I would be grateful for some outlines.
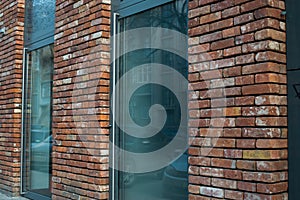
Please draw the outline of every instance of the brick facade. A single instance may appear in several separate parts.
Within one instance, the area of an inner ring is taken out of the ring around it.
[[[54,78],[53,87],[53,136],[57,145],[53,147],[53,199],[108,199],[109,175],[108,153],[109,141],[109,93],[110,43],[109,39],[110,33],[110,8],[109,1],[104,1],[84,0],[74,2],[69,1],[57,0],[55,44],[54,48],[55,54]]]
[[[218,198],[227,199],[287,199],[287,115],[285,17],[281,14],[285,7],[284,1],[274,0],[227,0],[223,1],[213,0],[195,0],[189,2],[189,31],[190,57],[189,78],[192,87],[196,92],[189,104],[191,121],[190,134],[195,137],[190,149],[189,190],[191,200]],[[215,146],[208,154],[204,147],[208,147]]]
[[[0,33],[0,190],[11,195],[15,196],[19,195],[20,187],[20,177],[21,127],[21,108],[22,86],[22,59],[24,23],[24,0],[8,0],[6,1],[1,1],[0,10],[0,26],[1,28],[5,27],[6,31],[5,34]]]
[[[189,0],[189,78],[191,93],[189,103],[189,133],[192,138],[189,153],[189,200],[222,199],[287,199],[288,178],[287,173],[287,107],[286,74],[286,42],[285,17],[282,13],[285,9],[285,2],[277,0]],[[109,199],[109,169],[110,57],[111,0],[88,0],[70,1],[56,0],[56,25],[54,49],[53,106],[53,138],[55,142],[53,147],[52,188],[52,199]],[[24,0],[8,0],[0,5],[0,27],[6,26],[6,34],[0,40],[0,190],[15,195],[19,194],[20,177],[21,111],[22,64]]]

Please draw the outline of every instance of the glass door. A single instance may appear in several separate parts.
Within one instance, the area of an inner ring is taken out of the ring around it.
[[[174,200],[178,199],[183,200],[188,199],[188,156],[186,152],[188,143],[187,124],[187,93],[188,89],[187,74],[188,70],[187,53],[187,1],[183,0],[174,1],[124,17],[120,15],[117,21],[119,33],[114,36],[117,41],[115,47],[116,54],[115,83],[113,90],[115,107],[114,111],[115,129],[114,159],[115,165],[113,200]]]
[[[53,45],[49,45],[32,51],[26,52],[25,59],[25,63],[23,94],[23,158],[22,183],[23,191],[26,192],[25,196],[34,199],[42,200],[43,199],[50,199],[51,195],[50,189],[51,173],[52,175],[51,162],[52,136],[51,132],[52,94],[52,75],[54,62],[53,55]]]

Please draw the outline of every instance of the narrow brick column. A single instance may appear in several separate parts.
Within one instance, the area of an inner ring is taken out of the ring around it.
[[[89,0],[71,1],[57,0],[55,44],[54,48],[55,54],[55,63],[53,89],[53,137],[56,144],[53,148],[53,180],[52,184],[53,199],[108,199],[109,195],[109,128],[109,90],[110,44],[109,40],[110,32],[110,0]]]
[[[189,59],[190,63],[189,72],[190,87],[195,91],[190,97],[190,121],[189,125],[190,135],[196,138],[191,142],[189,163],[190,183],[189,188],[190,200],[214,199],[286,199],[288,186],[287,165],[287,112],[286,69],[286,48],[285,19],[281,12],[285,9],[285,1],[273,0],[189,0],[189,45]],[[213,146],[212,151],[208,149]]]
[[[22,58],[24,23],[24,0],[7,0],[5,1],[1,1],[0,8],[0,29],[5,27],[5,34],[0,33],[0,191],[1,191],[13,196],[18,196],[20,189],[20,163],[21,141],[21,105],[22,73]]]

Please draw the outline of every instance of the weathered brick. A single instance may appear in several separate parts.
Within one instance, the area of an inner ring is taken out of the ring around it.
[[[235,78],[236,85],[253,85],[255,81],[255,80],[253,75],[249,75],[245,76],[240,76]]]
[[[283,194],[276,194],[272,195],[268,194],[269,195],[265,194],[251,193],[246,193],[244,194],[244,198],[245,200],[260,199],[278,199],[278,200],[287,198],[287,195]]]
[[[200,174],[204,176],[219,177],[224,177],[223,171],[225,170],[223,169],[217,168],[201,167],[200,170]]]
[[[255,1],[251,1],[242,5],[241,6],[241,12],[245,12],[255,10],[257,9],[265,6],[268,5],[268,2],[263,0],[253,0]]]
[[[231,147],[235,147],[235,140],[233,139],[217,138],[213,139],[212,138],[212,143],[214,147],[225,147],[229,148]]]
[[[271,160],[276,159],[285,159],[287,158],[287,154],[286,151],[278,150],[243,150],[243,158],[246,159],[267,160],[267,159]]]
[[[222,18],[225,18],[238,15],[240,12],[240,7],[238,6],[234,6],[236,7],[233,7],[226,9],[222,11]]]
[[[282,63],[286,63],[286,56],[285,54],[269,51],[264,51],[266,52],[261,52],[257,53],[255,57],[256,61],[273,61]]]
[[[224,137],[230,137],[237,138],[241,137],[241,129],[239,128],[224,128],[223,133]]]
[[[266,28],[270,28],[279,29],[280,25],[279,21],[271,18],[264,18],[257,21],[254,21],[246,24],[242,26],[241,25],[241,30],[242,34],[243,34],[260,30]]]
[[[230,168],[234,168],[232,169],[236,168],[236,161],[234,160],[228,159],[212,158],[211,161],[211,165],[217,167]]]
[[[196,17],[204,15],[210,13],[210,6],[208,5],[206,6],[204,6],[198,7],[194,9],[190,9],[189,12],[189,17],[190,19]]]
[[[223,76],[226,77],[233,77],[241,75],[241,67],[239,66],[235,67],[233,67],[227,68],[223,70]]]
[[[245,160],[238,160],[237,163],[237,168],[240,169],[251,170],[255,170],[256,168],[256,163],[255,161]]]
[[[258,117],[260,118],[256,118],[256,125],[259,126],[287,126],[287,121],[286,117]]]
[[[237,148],[244,148],[248,149],[251,148],[255,148],[255,140],[253,139],[238,139],[237,142]]]
[[[237,27],[234,27],[223,30],[222,31],[223,38],[231,37],[235,36],[240,35],[240,27],[236,26]]]
[[[258,42],[245,44],[242,46],[242,51],[245,53],[255,52],[260,51],[269,50],[280,51],[280,43],[279,43],[275,41],[262,41]]]
[[[225,190],[225,197],[226,199],[230,199],[239,200],[243,198],[243,192],[236,191],[232,190]]]
[[[221,11],[217,12],[206,15],[200,17],[200,24],[204,24],[219,20],[220,18],[221,20],[221,12],[219,12]]]
[[[246,64],[253,63],[254,61],[254,54],[248,54],[246,55],[237,56],[236,59],[236,63],[237,65]]]
[[[245,172],[247,171],[243,172],[243,180],[250,181],[256,181],[270,183],[277,182],[281,181],[281,177],[284,176],[281,172],[274,173],[264,172]]]
[[[232,58],[227,58],[229,59],[224,59],[213,61],[211,61],[210,65],[210,69],[218,69],[228,67],[234,66],[235,64],[235,60]],[[223,79],[224,83],[226,80],[227,79]]]
[[[271,73],[266,73],[264,74],[257,74],[255,77],[255,82],[258,83],[281,83],[280,76],[279,74]]]
[[[275,72],[284,73],[286,70],[280,64],[272,62],[268,62],[266,63],[260,63],[251,65],[247,65],[242,67],[242,74],[254,74],[262,72]]]
[[[210,185],[211,181],[210,178],[197,176],[189,176],[189,183],[193,184],[202,185]]]
[[[257,184],[255,183],[240,181],[238,183],[238,189],[244,191],[256,192],[256,188]]]
[[[274,106],[262,106],[260,107],[243,107],[242,110],[242,115],[245,116],[267,116],[265,115],[272,116],[278,116],[280,115],[280,111],[278,107]]]
[[[204,34],[209,32],[209,25],[202,25],[204,26],[199,26],[189,29],[188,32],[190,36],[196,36]]]
[[[251,34],[246,34],[238,36],[235,37],[235,44],[238,45],[253,41],[254,41],[254,35],[250,33]]]
[[[225,108],[224,111],[224,116],[229,116],[227,117],[234,116],[240,116],[241,114],[241,107],[227,107],[229,108]]]
[[[246,23],[252,21],[254,18],[253,13],[248,13],[246,14],[245,14],[234,17],[234,25],[238,25]]]
[[[242,158],[242,150],[236,149],[224,149],[224,157],[227,158],[235,158],[233,159],[238,158]]]
[[[279,19],[283,19],[282,11],[279,9],[271,8],[265,7],[267,8],[262,8],[258,10],[255,10],[254,15],[256,19],[258,19],[266,17],[271,17]]]
[[[287,160],[278,161],[274,160],[275,161],[258,161],[256,162],[257,168],[260,171],[275,171],[284,170],[288,169],[288,164]]]
[[[218,11],[223,10],[230,7],[234,5],[234,0],[226,0],[219,2],[211,5],[211,11],[214,12]]]
[[[224,90],[224,94],[228,97],[241,95],[241,87],[231,87],[229,88],[225,88]]]
[[[216,188],[211,187],[207,187],[201,186],[200,189],[200,194],[204,194],[203,195],[215,197],[222,198],[224,197],[224,190]]]
[[[237,106],[244,105],[254,105],[254,100],[256,99],[252,96],[247,96],[243,97],[236,97],[235,99],[235,103]]]
[[[243,86],[242,88],[242,92],[244,95],[255,94],[266,94],[279,93],[279,91],[280,89],[278,85],[272,84],[261,84],[259,85],[255,85]]]
[[[244,128],[243,127],[242,132],[243,137],[252,138],[279,138],[281,134],[281,130],[278,128]]]
[[[191,185],[191,183],[188,187],[188,191],[191,193],[195,194],[199,194],[200,192],[200,186],[196,185]]]
[[[209,30],[212,31],[213,31],[226,28],[232,26],[233,24],[233,19],[227,19],[213,23],[210,24],[210,26]]]
[[[200,43],[205,43],[214,41],[218,40],[222,38],[222,32],[220,31],[221,32],[216,32],[205,35],[200,36]]]
[[[220,40],[216,42],[213,42],[211,45],[211,49],[214,50],[223,49],[229,47],[234,46],[234,39],[232,38],[228,38],[230,39]]]
[[[237,118],[236,121],[236,126],[240,127],[240,126],[244,127],[242,126],[255,126],[255,119],[253,118]]]
[[[265,193],[267,194],[274,193],[278,193],[282,192],[287,191],[288,185],[288,183],[286,182],[280,182],[282,183],[266,184],[257,184],[257,191],[261,193]]]
[[[212,178],[212,186],[223,188],[234,189],[238,188],[237,187],[237,182],[232,180],[221,179],[217,178]]]

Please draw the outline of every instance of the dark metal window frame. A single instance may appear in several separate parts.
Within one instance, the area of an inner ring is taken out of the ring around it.
[[[115,6],[114,4],[113,12],[115,12],[119,14],[119,19],[145,11],[155,7],[157,7],[170,2],[171,2],[176,0],[125,0],[121,1],[119,0],[114,2]]]

